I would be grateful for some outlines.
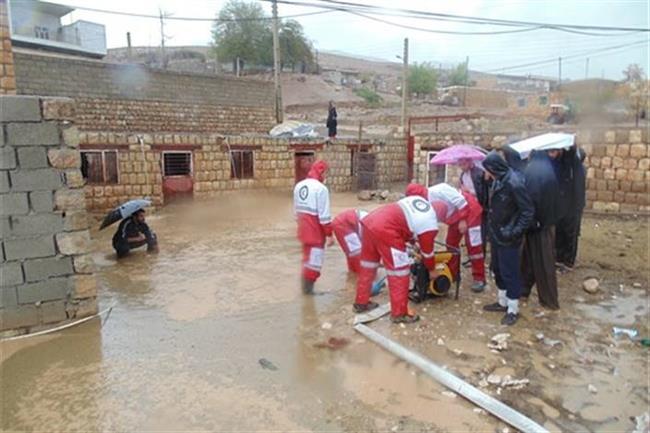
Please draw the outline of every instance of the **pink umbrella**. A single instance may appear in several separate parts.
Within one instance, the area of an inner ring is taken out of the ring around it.
[[[485,151],[478,147],[473,145],[461,144],[457,144],[446,148],[442,150],[433,157],[430,162],[433,165],[457,164],[460,159],[469,159],[475,161],[480,161],[484,159],[486,155]]]

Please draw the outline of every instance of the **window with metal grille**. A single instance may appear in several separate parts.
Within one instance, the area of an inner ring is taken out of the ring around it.
[[[37,38],[49,40],[49,31],[47,27],[37,26],[35,26],[34,29],[35,37]]]
[[[189,176],[192,172],[192,156],[191,152],[163,152],[163,169],[164,167],[163,175],[167,177],[170,176]]]
[[[83,178],[90,184],[115,184],[119,183],[118,163],[117,151],[81,151],[81,170]]]
[[[252,150],[234,150],[230,152],[231,156],[231,179],[252,179],[254,176],[254,155]]]

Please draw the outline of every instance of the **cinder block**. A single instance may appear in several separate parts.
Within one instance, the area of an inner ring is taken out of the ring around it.
[[[29,327],[38,325],[39,319],[37,308],[33,305],[22,305],[12,308],[0,309],[0,330],[8,330]]]
[[[7,262],[0,264],[0,286],[4,287],[20,285],[24,282],[23,271],[20,262]]]
[[[630,181],[626,180],[622,180],[621,182],[620,180],[620,190],[627,192],[631,191],[632,184]]]
[[[11,235],[15,237],[21,237],[39,234],[54,234],[63,231],[63,217],[61,214],[51,213],[47,214],[34,214],[23,216],[13,216],[11,219],[12,226],[11,231]]]
[[[54,206],[53,193],[50,191],[38,191],[29,193],[29,199],[31,208],[34,212],[43,213],[51,212],[54,210]]]
[[[624,161],[622,157],[616,156],[612,158],[612,163],[611,167],[614,168],[622,168],[624,163]]]
[[[597,199],[597,191],[590,190],[586,192],[587,199],[593,201]]]
[[[636,182],[632,182],[632,186],[631,191],[637,193],[642,193],[646,192],[646,187],[647,189],[646,183],[641,181],[634,181]]]
[[[2,113],[2,122],[38,122],[41,118],[41,111],[38,97],[28,96],[11,96],[3,95],[0,99],[0,113]]]
[[[42,101],[42,106],[43,118],[47,120],[68,120],[72,121],[75,120],[76,112],[76,107],[74,99],[70,98],[62,98],[44,98]]]
[[[9,177],[8,172],[4,171],[0,171],[0,193],[5,193],[9,192],[10,188],[9,181]]]
[[[0,147],[0,169],[7,170],[16,168],[17,164],[16,161],[15,148],[8,146]]]
[[[90,252],[91,243],[89,234],[87,230],[82,231],[58,233],[55,237],[58,249],[61,254],[68,255],[84,254]]]
[[[0,194],[0,216],[19,215],[26,215],[29,211],[28,197],[26,193],[6,193],[4,194]]]
[[[619,203],[623,203],[625,200],[626,193],[622,191],[615,191],[614,194],[614,201],[618,202]]]
[[[66,302],[64,301],[55,301],[51,302],[47,302],[43,303],[38,307],[40,315],[40,322],[43,324],[55,323],[63,321],[67,319]]]
[[[628,170],[632,170],[637,168],[638,162],[637,164],[637,159],[633,158],[626,158],[623,163],[623,168],[627,169]]]
[[[629,143],[641,143],[642,141],[642,130],[630,130],[629,133]]]
[[[597,199],[600,201],[607,202],[611,201],[613,198],[613,192],[611,191],[598,191]]]
[[[628,131],[624,129],[620,129],[615,131],[616,137],[615,136],[616,144],[624,144],[629,143],[629,139],[630,135]]]
[[[622,168],[618,168],[617,170],[616,168],[616,178],[617,180],[621,180],[626,179],[628,174],[628,170]]]
[[[17,146],[52,145],[57,145],[60,143],[59,130],[56,122],[42,122],[40,123],[14,123],[6,125],[6,138],[7,144]]]
[[[48,161],[45,147],[35,146],[30,146],[28,147],[18,148],[18,159],[21,169],[26,169],[43,168],[48,167]]]
[[[53,236],[39,236],[39,237],[20,239],[8,239],[4,241],[4,248],[6,260],[18,260],[30,258],[40,258],[54,256],[55,254],[55,246]]]
[[[0,309],[14,307],[18,305],[16,289],[15,287],[0,287]]]
[[[43,280],[52,277],[59,277],[72,274],[74,272],[72,268],[72,257],[59,257],[43,259],[28,260],[23,263],[23,267],[25,274],[25,280],[28,282],[33,282]]]
[[[58,277],[39,282],[26,284],[17,287],[18,300],[19,304],[28,304],[41,301],[60,300],[65,299],[72,291],[73,285],[73,281],[71,277]]]
[[[10,176],[12,188],[13,191],[46,191],[57,190],[63,185],[61,175],[57,170],[50,168],[43,169],[19,170],[10,172]]]
[[[65,178],[65,183],[67,187],[72,188],[79,188],[84,187],[85,181],[80,170],[78,169],[73,169],[69,170],[66,170],[64,174]]]
[[[612,166],[612,157],[610,156],[605,156],[601,158],[601,160],[600,167],[604,169],[609,168]]]
[[[92,298],[73,300],[67,303],[66,308],[67,314],[70,319],[75,318],[81,318],[91,316],[97,314],[98,308],[96,298]]]
[[[610,191],[615,191],[619,190],[619,181],[617,180],[608,180],[607,183],[607,190]]]
[[[646,171],[650,170],[650,158],[643,158],[638,161],[638,169],[641,170]]]
[[[80,143],[80,137],[79,132],[76,126],[71,126],[66,128],[62,129],[62,133],[63,143],[69,147],[74,148],[78,148]]]
[[[595,156],[601,157],[606,156],[606,146],[603,144],[598,144],[593,146],[592,154]]]

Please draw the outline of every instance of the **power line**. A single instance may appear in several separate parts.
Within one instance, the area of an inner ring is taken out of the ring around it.
[[[165,19],[169,20],[184,21],[207,22],[236,22],[259,21],[272,21],[274,17],[248,18],[239,18],[227,19],[211,18],[191,17],[165,16]],[[109,10],[87,7],[83,6],[67,5],[78,10],[115,15],[153,19],[160,20],[160,15],[155,15]],[[335,11],[331,10],[322,10],[318,11],[277,17],[280,19],[286,19],[331,13]]]
[[[416,15],[440,19],[444,19],[475,24],[484,24],[506,26],[518,26],[537,27],[564,31],[571,30],[620,31],[629,32],[650,32],[650,28],[641,28],[619,27],[567,24],[549,23],[513,20],[498,19],[430,12],[426,11],[396,8],[391,8],[334,0],[311,0],[318,1],[325,4],[309,3],[296,1],[278,0],[281,3],[315,7],[328,7],[328,5],[335,5],[338,7],[345,7],[366,10],[372,10],[376,12],[389,11],[396,13]]]

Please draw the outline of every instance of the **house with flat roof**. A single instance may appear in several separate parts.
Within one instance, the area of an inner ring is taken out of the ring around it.
[[[12,44],[18,47],[27,47],[97,58],[102,58],[107,54],[105,28],[102,24],[81,20],[71,21],[70,14],[75,11],[74,7],[59,4],[39,1],[9,0],[8,4],[9,22]],[[68,25],[63,23],[69,21]]]

